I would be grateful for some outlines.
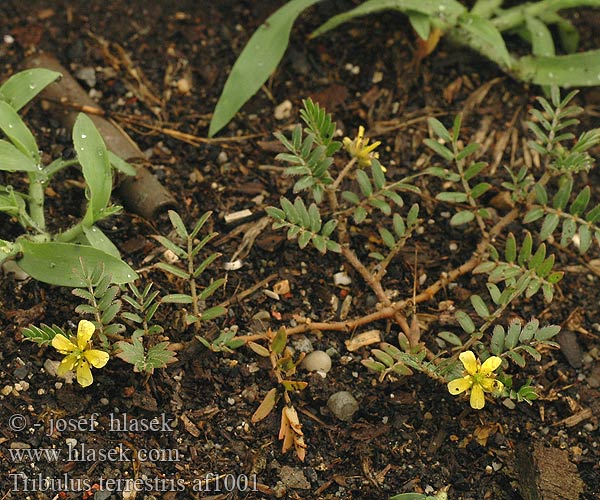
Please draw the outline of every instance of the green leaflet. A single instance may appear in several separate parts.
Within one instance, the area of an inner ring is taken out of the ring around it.
[[[277,67],[288,45],[290,32],[295,19],[305,10],[319,0],[291,0],[268,18],[255,32],[236,61],[226,82],[222,93],[217,103],[209,128],[209,137],[213,136],[227,124],[248,99],[256,93]]]

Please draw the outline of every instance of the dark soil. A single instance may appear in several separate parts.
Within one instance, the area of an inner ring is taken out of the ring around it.
[[[450,397],[445,387],[423,376],[381,383],[359,363],[369,351],[347,352],[344,333],[326,332],[307,335],[314,348],[339,352],[326,379],[299,374],[310,386],[294,398],[308,446],[305,462],[280,451],[278,412],[253,425],[249,419],[274,383],[267,364],[247,348],[228,354],[211,353],[195,341],[192,329],[183,328],[177,309],[161,308],[161,321],[170,340],[185,345],[176,362],[147,379],[116,358],[94,373],[95,383],[86,390],[45,373],[45,360],[60,359],[56,352],[22,341],[21,328],[41,322],[75,328],[80,318],[73,311],[78,303],[69,290],[0,275],[0,431],[0,499],[103,498],[228,498],[383,499],[398,493],[448,490],[448,499],[533,499],[529,482],[537,480],[548,499],[600,499],[599,280],[570,252],[557,259],[567,274],[557,298],[548,309],[540,302],[518,304],[511,314],[564,325],[573,338],[562,341],[576,352],[549,351],[522,376],[533,375],[542,397],[532,405],[518,404],[514,410],[491,402],[480,412],[471,410],[465,400]],[[0,3],[0,42],[1,82],[19,70],[25,57],[40,50],[54,54],[74,75],[84,68],[95,69],[94,88],[80,82],[148,154],[154,173],[178,200],[177,209],[189,226],[205,211],[213,210],[212,225],[221,234],[213,246],[227,262],[241,245],[244,232],[225,222],[224,215],[248,208],[258,217],[293,186],[276,167],[273,133],[296,124],[302,99],[311,96],[333,113],[339,128],[351,135],[361,123],[383,142],[381,160],[398,177],[431,160],[421,142],[428,134],[426,118],[434,115],[448,124],[459,111],[465,112],[463,137],[486,143],[483,159],[495,166],[499,180],[503,164],[514,164],[527,133],[523,124],[536,94],[473,53],[445,44],[419,65],[414,65],[414,36],[404,16],[389,14],[365,18],[308,43],[305,36],[328,16],[349,6],[347,1],[328,2],[313,9],[293,31],[290,49],[275,75],[220,136],[231,140],[192,145],[147,127],[145,123],[206,138],[210,116],[232,64],[254,30],[283,2],[267,1],[86,2],[6,0]],[[352,317],[366,311],[374,298],[355,272],[348,292],[334,286],[332,278],[343,262],[331,253],[324,260],[267,228],[259,235],[240,270],[229,272],[227,286],[213,298],[217,304],[269,277],[268,288],[287,278],[292,291],[278,302],[259,291],[233,303],[226,317],[205,326],[203,336],[214,337],[219,329],[237,327],[242,334],[256,331],[256,314],[266,310],[274,329],[303,317],[332,320],[330,296],[354,295]],[[429,284],[474,251],[475,235],[449,227],[443,213],[449,209],[424,200],[421,215],[432,222],[391,271],[385,286],[409,297],[412,292],[414,244],[418,247],[419,271]],[[166,217],[148,221],[126,212],[102,225],[130,264],[164,293],[180,285],[149,266],[157,262],[162,250],[150,236],[171,230]],[[42,150],[54,157],[72,155],[69,132],[37,105],[27,108],[25,118],[34,131]],[[82,191],[67,172],[48,192],[51,223],[62,228],[81,212]],[[449,300],[467,308],[476,283],[467,279],[439,295],[419,311],[428,322],[423,336],[430,345],[441,326],[439,301]],[[350,390],[361,405],[351,422],[339,422],[326,408],[327,397],[339,390]],[[593,88],[578,95],[584,127],[597,125],[599,93]],[[156,417],[169,419],[161,430],[110,430],[111,420],[135,422]],[[574,18],[589,48],[600,30],[598,13]],[[14,460],[15,448],[60,449],[59,459]],[[94,491],[95,485],[123,478],[137,479],[140,492]],[[288,119],[275,120],[274,108],[288,98],[294,106]],[[17,235],[15,222],[1,217],[2,238]],[[68,445],[91,450],[85,459],[67,457]],[[375,324],[394,342],[398,326]],[[26,426],[17,432],[10,415],[24,415]],[[589,175],[594,198],[600,200],[597,175]],[[177,82],[184,78],[192,85],[189,93],[178,92]],[[74,426],[65,430],[52,428],[62,417]],[[129,71],[135,68],[146,87],[145,94]],[[123,450],[123,455],[100,457],[100,450]],[[154,450],[154,456],[133,460],[139,450]],[[575,312],[580,317],[576,328],[565,323]],[[586,255],[586,262],[599,257],[597,248]],[[381,72],[382,82],[373,84],[374,73]],[[226,273],[215,266],[212,277]],[[228,491],[236,478],[240,489]],[[55,482],[44,488],[43,477]],[[243,477],[251,480],[245,492]]]

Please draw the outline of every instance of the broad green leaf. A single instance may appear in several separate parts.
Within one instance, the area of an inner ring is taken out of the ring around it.
[[[430,17],[421,13],[417,12],[412,12],[408,12],[409,21],[411,25],[419,37],[420,38],[425,41],[429,38],[431,27]]]
[[[86,269],[93,269],[102,265],[106,274],[111,276],[112,283],[121,284],[131,282],[139,277],[131,267],[121,260],[100,250],[91,247],[69,243],[47,242],[33,242],[21,237],[18,241],[22,249],[23,257],[16,262],[21,269],[37,280],[56,285],[71,287],[80,287],[85,285],[80,277],[78,271],[83,263]]]
[[[539,85],[556,85],[564,88],[584,86],[595,86],[599,84],[596,75],[600,74],[600,49],[579,53],[547,57],[543,56],[525,56],[520,58],[515,66],[515,72],[521,80]]]
[[[498,64],[505,70],[510,69],[513,64],[513,60],[508,51],[501,34],[491,21],[479,17],[468,13],[464,13],[459,18],[459,23],[460,29],[469,38],[468,45],[478,51]]]
[[[103,232],[101,229],[96,226],[88,227],[84,225],[83,227],[83,231],[90,246],[107,253],[119,259],[120,259],[120,253],[117,247],[112,242]]]
[[[108,151],[100,134],[91,119],[83,113],[79,113],[73,128],[73,144],[87,185],[89,198],[87,211],[84,217],[84,224],[90,226],[100,218],[110,199],[112,188],[112,173],[109,161]]]
[[[555,51],[554,42],[550,31],[545,24],[538,19],[527,15],[525,19],[527,28],[530,35],[532,46],[532,53],[537,56],[555,56]]]
[[[38,165],[31,157],[24,154],[12,144],[4,140],[0,140],[0,171],[18,171],[39,172]]]
[[[252,36],[234,64],[215,108],[209,129],[209,137],[213,136],[226,125],[237,112],[260,88],[274,71],[279,63],[288,45],[291,28],[296,19],[304,10],[319,0],[291,0],[270,16],[256,31]]]
[[[18,112],[23,106],[29,102],[48,85],[60,77],[60,73],[43,68],[36,68],[27,70],[17,73],[9,78],[0,88],[0,99],[4,100],[9,104]]]
[[[36,141],[32,133],[22,120],[13,107],[6,102],[0,100],[0,128],[15,146],[19,150],[37,164],[40,164],[40,155]]]

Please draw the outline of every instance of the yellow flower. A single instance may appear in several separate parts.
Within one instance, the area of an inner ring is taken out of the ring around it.
[[[472,351],[467,351],[460,354],[459,358],[465,369],[465,376],[454,380],[448,383],[448,389],[451,394],[457,395],[471,389],[470,404],[473,409],[483,409],[485,402],[485,392],[491,393],[501,391],[504,387],[502,383],[495,379],[494,371],[501,365],[502,361],[498,356],[490,356],[483,364],[477,359]]]
[[[61,334],[56,335],[52,341],[52,346],[57,349],[60,353],[66,355],[60,364],[57,370],[57,375],[63,377],[70,371],[76,369],[77,381],[82,387],[86,387],[92,384],[93,380],[90,365],[99,368],[105,366],[109,358],[109,354],[103,351],[91,348],[91,338],[95,330],[94,324],[86,320],[80,320],[78,327],[77,336],[69,339],[65,336]]]
[[[343,138],[343,143],[346,150],[351,156],[357,159],[360,167],[367,167],[371,165],[371,160],[379,157],[378,153],[373,152],[381,143],[380,141],[376,141],[369,145],[369,139],[364,137],[365,130],[363,126],[359,126],[358,134],[354,140],[353,140],[348,137]],[[386,169],[382,167],[385,172]]]

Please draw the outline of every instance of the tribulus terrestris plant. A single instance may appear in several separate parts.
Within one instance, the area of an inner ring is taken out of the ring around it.
[[[169,216],[176,232],[175,237],[156,236],[157,240],[169,251],[187,264],[185,269],[179,266],[176,261],[158,263],[154,266],[182,280],[182,286],[190,289],[190,294],[174,293],[161,296],[151,281],[142,288],[131,282],[120,286],[102,264],[89,270],[84,259],[80,259],[80,264],[75,276],[81,286],[73,289],[73,294],[85,302],[75,308],[75,313],[90,318],[80,320],[76,335],[68,334],[62,327],[55,325],[31,326],[22,330],[24,338],[43,346],[52,346],[65,356],[57,370],[58,376],[67,376],[69,372],[75,372],[79,384],[85,388],[94,382],[90,367],[103,368],[111,356],[115,356],[132,365],[134,371],[151,376],[156,368],[163,368],[176,360],[176,345],[165,333],[163,326],[157,322],[156,313],[161,304],[186,304],[192,306],[192,311],[185,311],[185,325],[194,325],[195,331],[199,331],[201,324],[226,312],[223,306],[206,307],[206,302],[225,281],[220,278],[203,287],[197,280],[220,254],[212,253],[196,266],[195,259],[216,234],[212,232],[197,241],[200,231],[210,216],[210,212],[205,213],[195,225],[192,231],[188,232],[180,216],[171,210]],[[179,246],[183,240],[187,250]]]
[[[561,99],[558,89],[553,87],[550,101],[538,97],[541,109],[533,110],[529,126],[536,138],[528,147],[543,159],[543,168],[521,167],[516,173],[507,168],[506,179],[494,188],[507,192],[511,208],[502,215],[485,203],[485,195],[493,186],[485,176],[487,164],[475,159],[479,145],[460,142],[461,117],[457,116],[450,130],[436,119],[428,120],[433,137],[424,142],[444,163],[391,182],[375,151],[378,142],[370,144],[361,127],[356,138],[335,141],[335,124],[321,106],[307,99],[300,114],[304,124],[295,126],[291,138],[276,134],[287,151],[277,157],[288,164],[284,173],[295,177],[295,199],[281,198],[279,206],[266,209],[274,221],[273,228],[286,229],[288,238],[296,241],[301,249],[336,253],[358,274],[377,297],[378,303],[368,314],[337,321],[312,321],[288,328],[276,338],[314,330],[352,332],[357,340],[362,330],[383,319],[397,324],[397,342],[381,342],[362,363],[381,379],[405,377],[419,371],[446,385],[451,394],[469,393],[472,408],[482,409],[488,397],[529,402],[538,397],[538,391],[531,380],[516,382],[513,372],[519,373],[530,360],[540,361],[543,348],[558,346],[552,340],[561,327],[545,324],[536,318],[506,320],[509,310],[540,293],[546,304],[551,302],[563,272],[555,269],[555,256],[547,252],[546,239],[556,242],[558,249],[573,244],[584,254],[595,240],[600,245],[600,205],[589,209],[590,187],[574,190],[580,175],[594,166],[588,150],[600,142],[600,129],[585,132],[577,138],[566,130],[579,122],[573,117],[582,111],[571,103],[576,91]],[[421,225],[419,203],[406,204],[407,198],[418,199],[422,191],[413,183],[418,176],[440,177],[445,188],[434,196],[436,201],[456,208],[449,223],[480,235],[473,254],[459,266],[444,272],[424,290],[413,289],[412,296],[402,297],[386,287],[386,274],[404,246]],[[456,328],[425,336],[417,314],[418,305],[433,300],[439,291],[469,274],[476,279],[485,278],[482,284],[487,294],[472,294],[469,307],[444,301],[444,307],[453,315]],[[283,392],[288,402],[290,390],[303,386],[269,390],[258,412],[258,419],[273,408],[277,395]],[[377,229],[380,244],[365,259],[356,251],[366,243],[373,245],[372,227]],[[233,338],[248,343],[264,337],[273,343],[273,335],[268,333]],[[259,355],[273,357],[273,346],[261,347]],[[344,165],[338,161],[343,147],[350,158]],[[364,346],[373,343],[373,330],[369,330]],[[279,367],[274,362],[273,373],[279,381]],[[375,341],[383,340],[379,332]]]

